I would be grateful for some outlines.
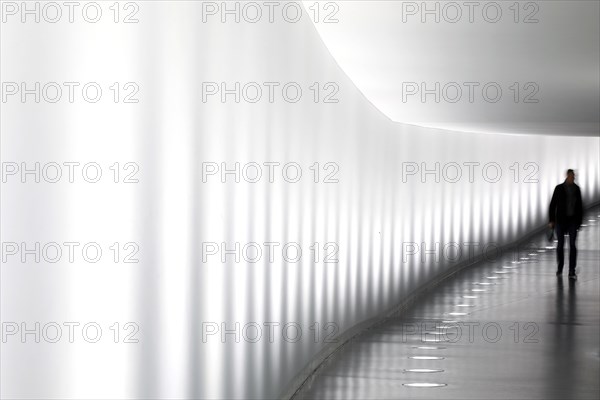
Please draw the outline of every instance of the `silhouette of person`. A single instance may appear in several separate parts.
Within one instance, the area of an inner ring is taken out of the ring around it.
[[[558,266],[556,274],[559,277],[562,273],[564,262],[564,238],[565,234],[569,234],[569,278],[576,279],[575,269],[576,267],[577,253],[576,242],[577,232],[582,223],[583,215],[583,209],[581,193],[579,186],[574,183],[575,179],[575,174],[573,170],[569,168],[565,181],[555,187],[550,204],[549,211],[549,227],[555,229],[558,242],[557,247],[557,258]]]

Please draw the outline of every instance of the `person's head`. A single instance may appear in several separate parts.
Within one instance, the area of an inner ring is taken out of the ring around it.
[[[571,184],[573,184],[575,179],[575,173],[573,169],[568,169],[566,175],[566,183]]]

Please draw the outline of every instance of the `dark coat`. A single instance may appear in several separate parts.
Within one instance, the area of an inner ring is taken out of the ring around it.
[[[559,224],[565,224],[567,221],[567,198],[566,183],[563,183],[556,186],[550,203],[549,212],[549,221]],[[579,186],[573,183],[575,190],[574,192],[575,196],[575,207],[573,221],[578,229],[582,223],[583,215],[583,209],[581,193]]]

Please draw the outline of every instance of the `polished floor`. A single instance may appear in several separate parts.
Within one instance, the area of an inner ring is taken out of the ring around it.
[[[535,237],[514,251],[507,252],[494,262],[485,262],[462,271],[435,288],[399,317],[390,319],[355,338],[320,367],[295,398],[305,399],[600,399],[600,210],[597,208],[587,213],[578,237],[578,280],[569,279],[567,264],[562,279],[556,276],[555,243],[547,241],[543,234]],[[565,245],[565,257],[568,261],[568,239]]]

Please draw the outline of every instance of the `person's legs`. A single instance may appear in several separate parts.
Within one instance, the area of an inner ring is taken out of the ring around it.
[[[574,275],[576,266],[577,256],[576,240],[577,236],[577,231],[575,223],[570,223],[568,228],[569,238],[569,275]]]
[[[562,273],[563,268],[564,264],[564,235],[565,233],[561,224],[556,223],[555,228],[557,238],[558,242],[557,245],[557,263],[558,261],[557,273]]]

